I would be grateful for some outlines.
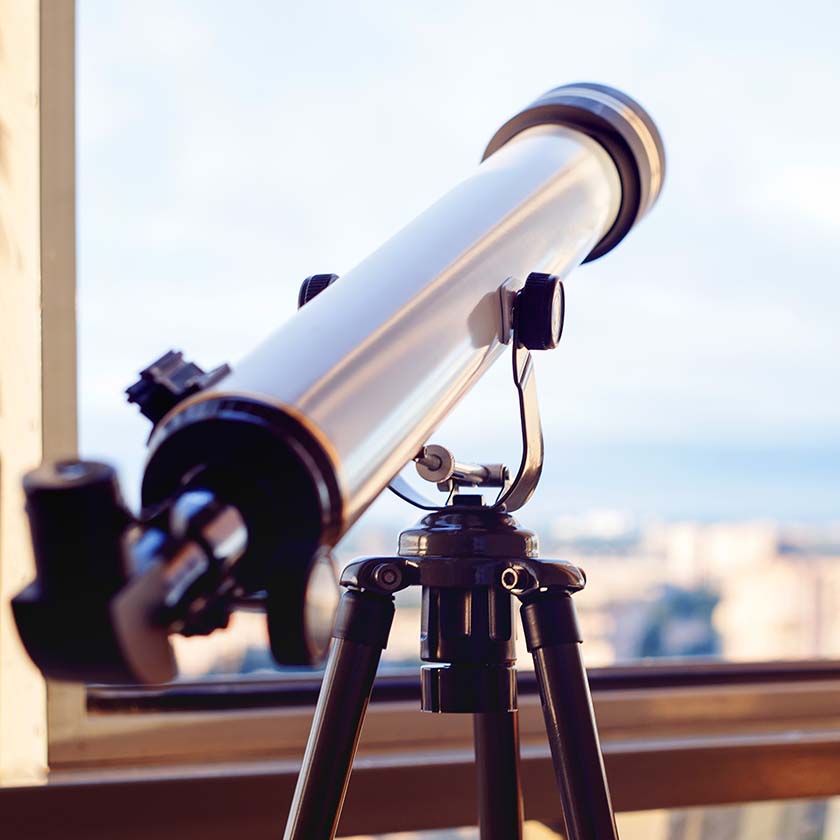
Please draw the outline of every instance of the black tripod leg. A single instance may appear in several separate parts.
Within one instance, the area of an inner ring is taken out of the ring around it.
[[[393,598],[369,592],[347,591],[342,597],[333,634],[334,638],[283,840],[332,840],[336,832],[363,721],[381,654],[386,645],[394,613]]]
[[[617,840],[618,836],[611,804],[587,679],[580,652],[580,634],[570,593],[546,591],[523,597],[522,615],[528,649],[533,655],[554,767],[560,791],[569,840]]]
[[[479,713],[474,714],[474,732],[479,812],[480,840],[521,840],[523,831],[523,815],[519,763],[519,740],[518,713],[514,711]]]

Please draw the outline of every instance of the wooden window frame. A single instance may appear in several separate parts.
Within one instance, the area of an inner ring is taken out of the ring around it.
[[[619,812],[718,804],[840,795],[840,668],[832,662],[767,665],[646,666],[592,671],[593,696],[614,803]],[[234,825],[243,826],[256,837],[276,835],[287,814],[312,713],[311,701],[293,705],[195,711],[87,711],[74,734],[51,745],[51,781],[40,789],[24,788],[0,791],[0,800],[22,825],[37,826],[43,837],[60,826],[64,836],[90,836],[121,813],[132,813],[132,827],[111,836],[176,836],[189,820],[190,830],[207,837],[229,836]],[[341,823],[341,834],[430,829],[473,823],[476,809],[470,715],[422,715],[415,699],[391,700],[386,698],[370,704]],[[522,766],[527,818],[560,823],[559,803],[537,695],[528,690],[521,699]]]

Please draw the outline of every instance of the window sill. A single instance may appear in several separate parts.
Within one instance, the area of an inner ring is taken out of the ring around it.
[[[715,671],[695,666],[676,669],[662,666],[594,671],[590,675],[599,730],[604,743],[699,739],[718,736],[778,735],[791,732],[840,732],[840,680],[835,662],[824,668],[775,666],[778,673],[767,674],[767,666],[715,666]],[[97,711],[69,717],[67,722],[50,733],[50,766],[53,771],[129,766],[273,760],[298,762],[304,750],[314,706],[310,704],[285,706],[251,705],[211,710]],[[359,758],[437,750],[443,744],[454,750],[472,748],[472,727],[469,715],[421,715],[416,699],[372,701],[366,718],[358,753]],[[525,690],[520,697],[520,732],[525,746],[546,743],[539,697],[527,688],[527,675],[523,675]]]
[[[0,812],[15,837],[42,837],[60,833],[64,839],[100,836],[131,838],[277,836],[290,803],[312,711],[310,706],[205,712],[114,712],[89,714],[53,741],[49,782],[40,786],[0,789]],[[818,672],[762,680],[754,671],[739,680],[733,670],[728,680],[678,679],[652,679],[649,671],[642,682],[594,683],[593,695],[615,807],[620,811],[840,795],[840,680]],[[372,703],[366,722],[340,830],[346,834],[433,828],[474,823],[476,809],[470,715],[421,715],[415,701]],[[527,817],[548,822],[559,822],[559,805],[538,698],[526,694],[521,703],[522,765]]]
[[[67,840],[104,836],[123,839],[200,836],[205,840],[235,836],[254,838],[277,837],[292,799],[298,761],[290,760],[96,770],[65,770],[52,773],[49,782],[41,786],[0,789],[0,806],[4,827],[16,838],[60,836]],[[840,730],[652,739],[604,738],[604,754],[616,809],[621,811],[792,798],[823,797],[840,794]],[[455,749],[360,757],[356,763],[341,824],[342,834],[431,829],[474,823],[476,810],[471,749]],[[527,818],[559,823],[559,805],[549,753],[543,744],[525,744],[521,754]]]

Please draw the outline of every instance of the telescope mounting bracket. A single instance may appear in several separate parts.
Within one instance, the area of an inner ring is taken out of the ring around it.
[[[450,493],[444,505],[434,503],[413,487],[399,474],[389,484],[389,490],[405,501],[423,510],[438,511],[454,503],[456,490],[463,487],[501,487],[500,493],[491,507],[508,511],[518,510],[529,500],[535,490],[542,471],[544,447],[533,361],[530,350],[519,340],[523,331],[518,321],[524,307],[517,305],[524,293],[548,282],[552,282],[561,302],[559,331],[562,331],[562,283],[551,275],[531,274],[521,290],[521,283],[514,278],[508,278],[499,290],[501,310],[501,344],[512,344],[512,374],[518,397],[522,443],[522,456],[516,476],[511,480],[508,468],[500,464],[475,465],[458,463],[450,451],[439,445],[424,446],[414,459],[419,474],[425,479],[436,483],[439,489]]]

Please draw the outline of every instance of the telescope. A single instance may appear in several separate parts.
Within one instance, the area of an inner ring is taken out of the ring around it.
[[[393,612],[393,593],[410,585],[423,586],[424,619],[423,670],[424,709],[475,713],[477,750],[515,745],[512,597],[521,600],[526,633],[542,688],[548,693],[561,672],[573,688],[573,715],[590,719],[581,742],[546,717],[553,752],[569,749],[568,736],[588,758],[579,774],[563,769],[564,811],[574,837],[615,837],[585,677],[577,651],[580,641],[569,596],[585,584],[582,572],[569,564],[539,559],[536,536],[520,527],[511,514],[528,500],[540,475],[543,447],[530,351],[553,349],[561,337],[565,306],[563,282],[574,269],[611,251],[656,202],[664,177],[664,149],[654,122],[636,102],[615,89],[586,82],[552,89],[505,123],[491,138],[478,169],[346,275],[312,274],[300,288],[299,311],[238,363],[206,371],[171,350],[144,370],[127,395],[153,423],[144,470],[139,515],[126,510],[112,468],[85,460],[44,464],[24,478],[38,577],[12,601],[20,635],[31,657],[48,677],[93,682],[163,683],[177,674],[169,636],[207,634],[226,625],[233,609],[254,604],[266,610],[272,652],[280,664],[318,663],[334,640],[287,838],[333,837],[364,709]],[[466,464],[429,437],[495,361],[509,350],[520,411],[524,455],[516,471],[503,464]],[[388,486],[426,514],[418,527],[402,533],[396,557],[359,559],[337,580],[329,551]],[[517,837],[522,808],[509,796],[505,806],[484,802],[482,837]],[[443,496],[432,502],[399,477],[410,462]],[[348,736],[336,722],[340,715],[355,722]],[[471,490],[496,488],[492,503]]]

